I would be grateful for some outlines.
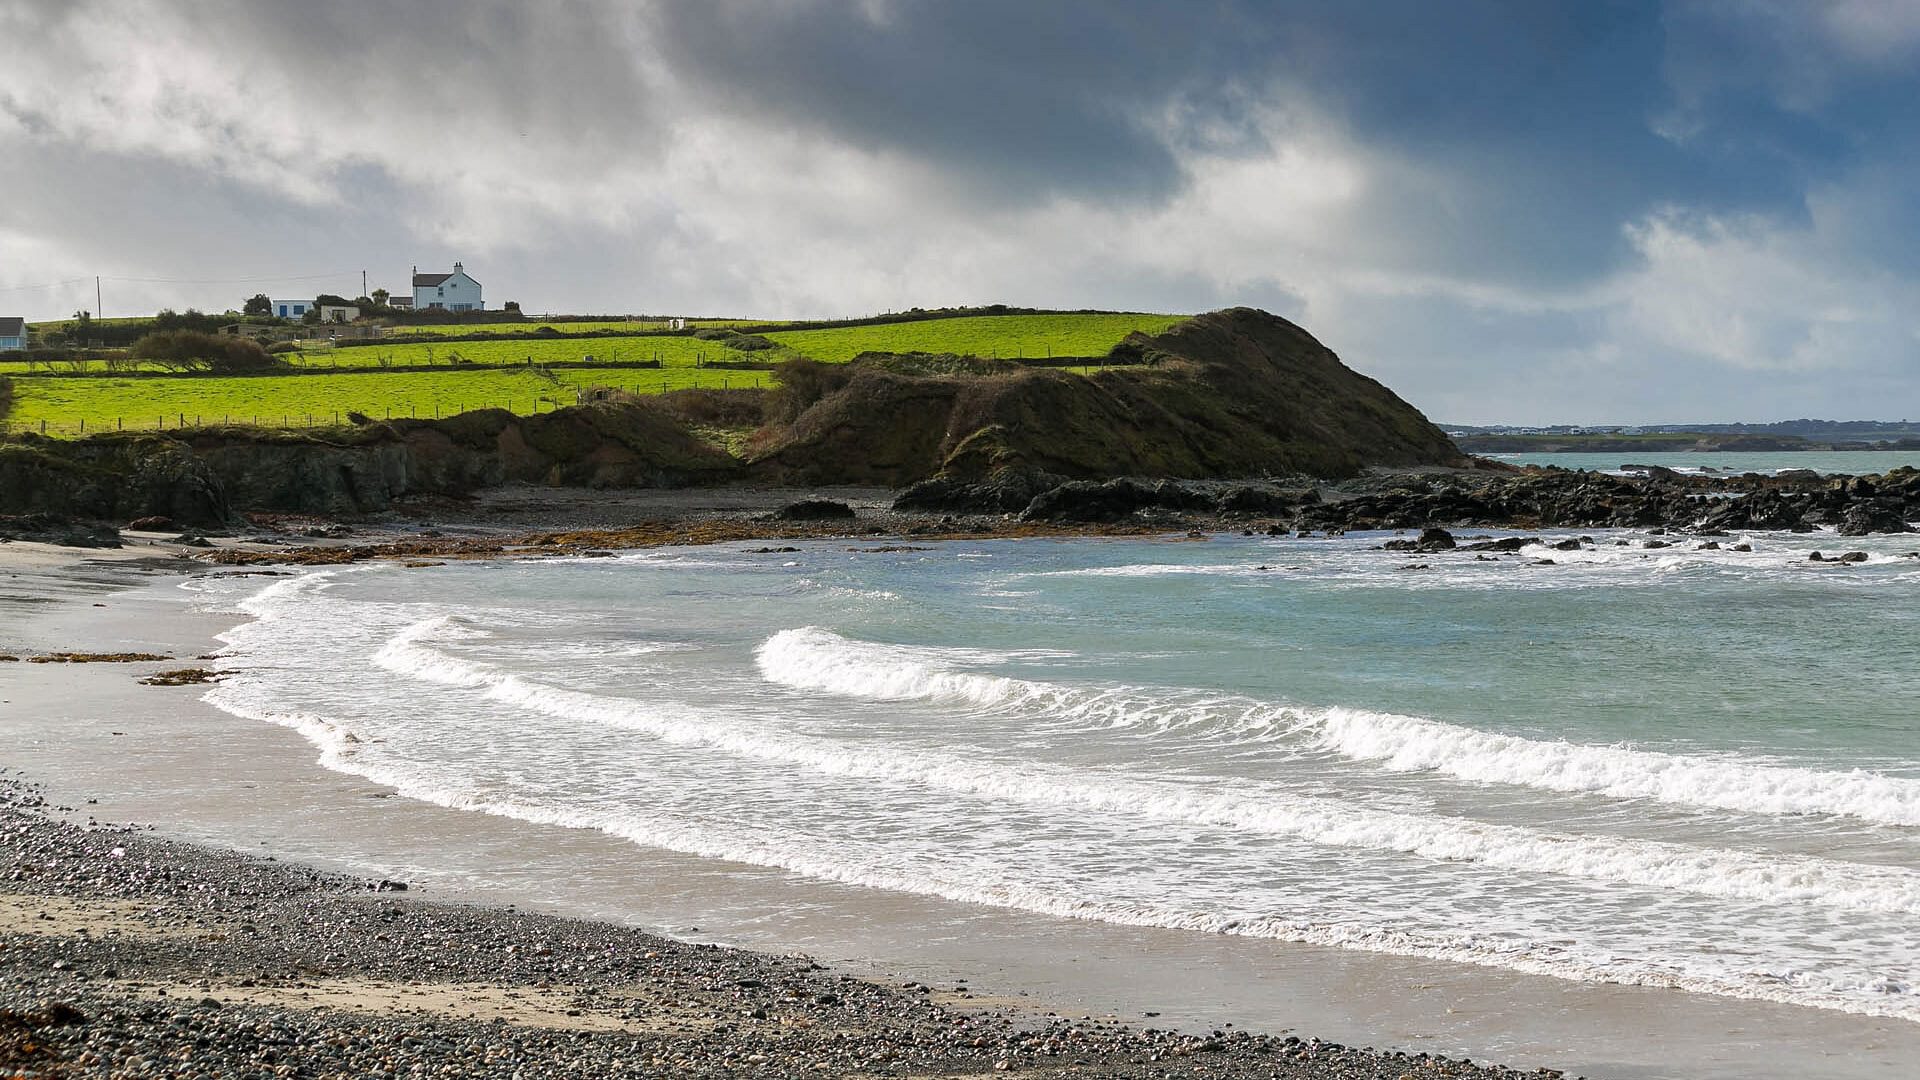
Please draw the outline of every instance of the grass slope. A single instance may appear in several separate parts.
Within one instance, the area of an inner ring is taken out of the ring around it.
[[[88,377],[35,375],[23,363],[1,362],[0,371],[17,381],[12,425],[66,434],[102,428],[177,425],[180,417],[297,426],[357,410],[374,417],[443,414],[484,405],[525,413],[573,403],[581,386],[610,386],[641,395],[691,387],[759,388],[771,382],[765,372],[697,370],[704,363],[775,362],[797,353],[828,363],[845,362],[864,352],[928,352],[1000,358],[1102,356],[1134,330],[1157,333],[1184,320],[1183,316],[1111,313],[963,316],[893,324],[767,333],[784,348],[748,352],[687,336],[637,335],[568,339],[532,335],[489,341],[374,343],[285,354],[287,364],[328,374],[233,377],[178,375],[129,378],[107,374],[99,361],[59,365],[60,371],[86,370]],[[560,368],[549,374],[525,370],[471,370],[453,366],[454,357],[482,365],[582,363],[610,365],[659,362],[661,370],[614,367]],[[601,321],[553,324],[557,329],[637,325]],[[452,333],[476,330],[472,325],[411,328]]]
[[[665,367],[693,367],[702,361],[737,361],[757,359],[752,355],[727,348],[717,342],[674,336],[628,336],[575,339],[530,338],[522,340],[465,341],[444,343],[379,344],[311,350],[286,355],[295,365],[345,370],[381,367],[383,359],[395,367],[447,365],[454,355],[476,363],[493,364],[579,362],[590,359],[613,363],[658,361]]]
[[[15,403],[8,419],[13,426],[36,430],[44,420],[50,433],[72,434],[79,429],[146,428],[177,425],[183,413],[187,423],[232,421],[270,426],[305,426],[309,420],[331,422],[335,415],[357,410],[373,417],[446,415],[475,408],[498,407],[524,414],[576,403],[578,389],[609,386],[641,395],[694,387],[756,387],[768,385],[767,373],[752,371],[704,371],[683,367],[656,370],[607,368],[561,369],[551,379],[529,371],[447,370],[393,373],[349,372],[321,377],[296,375],[227,377],[192,376],[129,378],[15,378]]]
[[[1123,313],[972,316],[860,327],[769,332],[766,337],[822,362],[845,362],[864,352],[925,352],[1007,358],[1035,358],[1053,356],[1103,356],[1134,330],[1156,334],[1184,320],[1185,316]]]

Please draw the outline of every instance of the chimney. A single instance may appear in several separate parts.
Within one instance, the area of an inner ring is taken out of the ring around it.
[[[456,261],[453,265],[453,272],[457,274],[463,272],[462,262]]]

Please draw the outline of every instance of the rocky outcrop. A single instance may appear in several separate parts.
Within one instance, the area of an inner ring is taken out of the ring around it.
[[[120,521],[158,515],[182,522],[212,524],[228,520],[232,509],[218,475],[176,439],[151,435],[66,441],[26,435],[0,441],[0,515],[35,515]]]
[[[1348,484],[1332,499],[1302,508],[1292,521],[1296,527],[1320,530],[1411,529],[1452,526],[1561,527],[1661,527],[1711,533],[1748,529],[1810,531],[1821,525],[1835,525],[1843,535],[1912,532],[1909,522],[1920,520],[1920,471],[1900,469],[1879,478],[1789,478],[1765,476],[1634,478],[1545,468],[1512,475],[1435,474],[1390,476]]]
[[[1020,510],[1036,495],[1067,481],[1137,477],[1145,480],[1243,478],[1298,474],[1327,478],[1351,476],[1370,466],[1465,465],[1469,462],[1440,430],[1382,385],[1345,367],[1336,356],[1299,327],[1272,314],[1241,308],[1195,317],[1159,335],[1134,335],[1115,350],[1115,359],[1132,365],[1083,375],[1032,369],[1002,374],[913,374],[870,356],[819,387],[820,393],[766,439],[749,467],[754,476],[781,483],[874,483],[897,487],[933,480],[934,486],[908,492],[903,507]]]
[[[512,481],[588,488],[673,487],[726,481],[739,473],[739,461],[696,437],[675,419],[648,405],[606,402],[527,417],[490,409],[439,420],[402,420],[314,432],[280,432],[238,427],[201,429],[166,435],[104,436],[64,442],[23,436],[0,444],[0,513],[48,513],[122,521],[160,515],[184,525],[217,524],[247,510],[348,514],[383,510],[399,497],[420,494],[461,495]]]

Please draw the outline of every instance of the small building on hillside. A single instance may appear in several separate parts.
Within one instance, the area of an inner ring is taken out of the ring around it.
[[[314,307],[314,303],[312,299],[292,300],[275,299],[271,301],[271,313],[275,316],[283,319],[300,320],[304,318],[308,311]]]
[[[414,306],[414,299],[411,295],[395,294],[390,296],[386,302],[388,307],[399,310],[412,310]]]
[[[324,304],[319,306],[319,320],[324,323],[349,323],[358,319],[361,311],[357,305],[340,305]]]
[[[26,323],[23,317],[0,317],[0,351],[19,350],[25,349],[27,341]]]
[[[415,266],[412,280],[414,310],[440,309],[457,312],[484,310],[481,285],[465,273],[461,263],[455,262],[451,272],[443,274],[421,274]]]

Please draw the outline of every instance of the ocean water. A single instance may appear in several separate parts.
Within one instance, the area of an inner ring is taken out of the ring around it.
[[[1657,465],[1685,473],[1711,471],[1736,474],[1750,472],[1769,474],[1791,469],[1808,469],[1829,475],[1880,474],[1899,467],[1920,467],[1920,451],[1678,452],[1650,453],[1631,451],[1626,452],[1522,453],[1490,454],[1486,457],[1522,465],[1556,466],[1565,469],[1620,473],[1625,465]]]
[[[1753,553],[1642,548],[1632,534],[1593,533],[1599,548],[1479,559],[1468,553],[1410,556],[1374,550],[1382,538],[942,542],[903,552],[833,541],[765,554],[740,545],[574,559],[328,569],[285,579],[203,579],[207,602],[245,613],[208,701],[233,714],[295,728],[315,745],[317,765],[389,784],[405,797],[507,818],[597,830],[639,845],[822,880],[1084,920],[1414,956],[1575,980],[1645,985],[1920,1022],[1920,582],[1915,539],[1749,534]],[[1870,551],[1860,565],[1810,564],[1812,549]]]

